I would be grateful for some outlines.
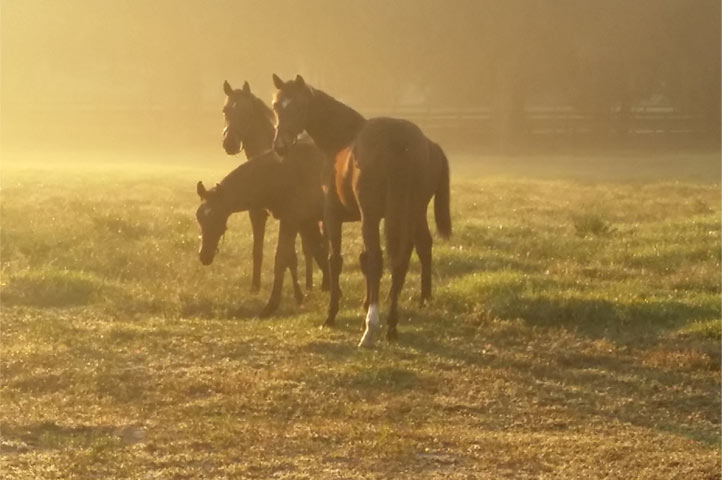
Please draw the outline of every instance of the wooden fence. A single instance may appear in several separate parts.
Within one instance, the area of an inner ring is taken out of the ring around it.
[[[521,122],[528,135],[564,135],[587,134],[605,128],[613,132],[635,135],[664,134],[688,134],[700,131],[703,126],[699,118],[689,114],[677,112],[670,108],[649,107],[636,108],[625,114],[618,112],[611,112],[606,116],[588,112],[582,112],[570,107],[527,108],[521,118]],[[378,108],[367,109],[363,112],[368,116],[387,115],[411,120],[431,130],[460,130],[482,132],[495,132],[498,128],[499,121],[492,110],[481,108],[456,108],[403,107],[390,110]]]
[[[71,140],[97,141],[99,145],[104,143],[104,138],[112,138],[114,142],[163,145],[168,143],[202,145],[219,141],[223,120],[218,110],[191,111],[187,110],[93,107],[84,108],[73,105],[63,109],[25,111],[21,117],[3,116],[3,141],[23,139],[36,143],[44,135]],[[633,138],[669,139],[696,138],[709,133],[709,127],[701,118],[663,108],[636,108],[624,115],[613,111],[605,118],[568,107],[527,109],[515,125],[515,133],[529,143],[551,140],[561,144],[567,142],[582,143],[588,138]],[[408,119],[417,123],[434,139],[458,145],[479,146],[496,146],[503,135],[503,125],[491,110],[482,108],[450,108],[405,107],[392,109],[370,108],[360,109],[365,116],[390,116]],[[58,121],[67,111],[69,122]]]

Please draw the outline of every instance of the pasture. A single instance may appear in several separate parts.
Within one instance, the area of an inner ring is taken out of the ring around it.
[[[357,261],[361,246],[358,224],[344,225],[343,297],[336,330],[321,329],[329,294],[314,288],[301,308],[295,306],[287,277],[281,307],[274,318],[256,319],[270,288],[277,222],[268,222],[261,293],[250,294],[251,232],[247,214],[234,215],[213,266],[203,267],[198,260],[195,182],[218,182],[241,158],[175,160],[124,156],[105,162],[62,156],[50,163],[16,154],[5,159],[1,179],[1,293],[0,473],[7,479],[92,478],[309,478],[571,478],[720,478],[720,154],[542,156],[499,159],[450,153],[454,236],[444,243],[435,236],[432,304],[419,308],[419,265],[414,256],[402,297],[398,344],[382,341],[370,351],[355,347],[362,329],[363,280]],[[382,292],[388,291],[389,272],[382,278]]]

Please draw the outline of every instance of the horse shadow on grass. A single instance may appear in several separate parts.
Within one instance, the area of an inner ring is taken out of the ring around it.
[[[264,305],[264,299],[256,295],[246,297],[240,294],[238,296],[219,303],[217,299],[199,296],[182,298],[179,309],[180,316],[186,318],[215,319],[223,318],[231,320],[251,320],[257,318]]]
[[[531,297],[518,296],[514,301],[506,301],[503,307],[496,312],[501,318],[514,319],[521,319],[530,326],[543,327],[562,327],[592,339],[604,338],[613,342],[625,344],[631,341],[637,342],[641,339],[653,341],[693,321],[720,317],[720,309],[713,306],[695,305],[669,299],[641,300],[624,303],[596,298],[552,298],[542,295]]]
[[[536,273],[543,272],[546,267],[540,263],[525,259],[516,258],[492,252],[487,252],[482,255],[470,255],[461,251],[452,251],[448,252],[440,253],[435,259],[433,267],[435,274],[443,278],[448,278],[459,277],[470,273],[479,272],[513,271],[524,273]]]
[[[0,446],[0,455],[13,454],[20,454],[40,450],[63,450],[73,447],[88,447],[99,441],[106,443],[110,439],[120,446],[129,446],[143,441],[145,437],[145,432],[143,428],[135,425],[77,425],[69,426],[50,421],[20,425],[5,422],[2,426],[3,442]]]
[[[673,366],[643,361],[646,356],[670,343],[668,333],[691,321],[719,316],[719,309],[669,300],[620,304],[598,299],[571,299],[525,298],[519,295],[514,302],[497,302],[506,308],[497,310],[496,315],[504,321],[522,327],[511,332],[492,329],[485,335],[484,320],[474,322],[467,316],[441,316],[432,310],[410,311],[415,328],[399,328],[400,341],[427,357],[445,359],[449,368],[480,367],[513,371],[510,379],[537,404],[567,409],[578,422],[588,418],[603,422],[621,422],[683,437],[710,446],[719,443],[720,408],[719,383],[710,375],[696,375],[693,370],[720,371],[720,357],[713,355],[694,365]],[[534,336],[553,338],[560,327],[580,337],[581,346],[571,345],[569,350],[547,350]],[[599,340],[605,340],[612,347],[605,354],[587,347]],[[634,354],[616,354],[616,348],[632,350]],[[484,415],[484,409],[479,409],[475,414]]]
[[[490,418],[489,399],[476,406],[471,402],[451,406],[442,402],[433,408],[450,409],[450,414],[470,415],[483,423],[505,428],[516,428],[514,420],[529,414],[525,409],[531,404],[557,411],[564,410],[567,414],[554,416],[554,422],[544,422],[542,417],[532,428],[560,431],[580,425],[622,423],[680,437],[708,446],[718,444],[720,417],[719,385],[708,375],[696,375],[685,369],[678,370],[648,365],[636,357],[591,351],[585,348],[551,351],[537,345],[530,352],[526,342],[534,332],[526,332],[515,338],[505,338],[505,333],[493,332],[484,338],[483,326],[466,324],[454,325],[452,320],[439,319],[433,311],[413,311],[413,329],[408,323],[400,326],[398,345],[382,341],[372,350],[358,349],[347,337],[356,333],[355,329],[339,333],[343,338],[320,338],[299,347],[298,354],[311,354],[332,365],[341,365],[340,369],[321,369],[309,376],[308,382],[322,389],[330,388],[367,401],[391,401],[390,409],[402,408],[404,394],[428,396],[431,403],[444,388],[444,380],[434,372],[448,371],[452,379],[459,373],[466,381],[478,374],[478,384],[485,384],[484,375],[497,370],[512,386],[510,390],[522,398],[522,402],[492,401],[495,410],[508,411],[509,415]]]
[[[719,307],[658,298],[621,301],[582,295],[558,297],[530,290],[522,283],[488,292],[477,305],[466,305],[440,298],[441,307],[417,308],[407,302],[402,306],[399,327],[399,344],[390,344],[381,338],[377,347],[370,351],[357,349],[356,344],[361,335],[362,315],[347,306],[337,318],[337,328],[292,348],[291,355],[309,355],[317,358],[320,364],[341,365],[341,369],[321,369],[309,373],[308,382],[324,389],[331,388],[350,392],[354,396],[372,399],[382,394],[409,392],[432,396],[444,387],[432,372],[442,369],[497,369],[508,373],[510,382],[535,404],[568,411],[572,428],[589,422],[604,423],[620,422],[686,438],[710,446],[719,441],[718,427],[720,423],[718,385],[709,375],[697,375],[685,368],[670,368],[645,363],[642,358],[646,349],[664,346],[669,333],[690,322],[720,317]],[[546,349],[532,337],[551,338],[561,329],[569,331],[585,346],[602,339],[612,346],[609,353],[600,353],[584,346],[563,351]],[[491,318],[517,326],[505,331],[483,328]],[[296,307],[281,310],[273,321],[284,322],[284,316],[297,313]],[[469,414],[488,417],[488,410],[482,405],[472,410]],[[636,349],[635,355],[620,355],[614,352],[617,347]],[[547,282],[543,291],[563,291],[563,285],[552,285]],[[245,304],[244,318],[252,317],[255,305]],[[268,347],[249,344],[248,348],[273,354]],[[543,428],[565,429],[569,426],[563,422]],[[719,360],[712,359],[707,368],[719,368]],[[319,327],[323,315],[319,314],[312,328]],[[509,418],[518,417],[524,412],[518,411]]]
[[[713,378],[693,375],[688,371],[654,367],[628,358],[621,358],[613,354],[603,355],[598,354],[549,352],[538,354],[539,360],[535,362],[505,359],[505,365],[514,369],[519,374],[515,377],[523,386],[524,390],[535,397],[537,404],[546,407],[565,408],[578,421],[595,420],[605,423],[620,422],[685,437],[693,442],[698,442],[711,446],[719,443],[720,408],[719,385]]]
[[[529,293],[522,283],[516,285],[507,285],[495,291],[490,290],[479,304],[463,305],[450,298],[442,299],[441,304],[447,310],[442,313],[432,305],[428,308],[419,308],[409,304],[401,307],[399,327],[401,344],[411,346],[425,352],[473,363],[481,361],[476,355],[468,354],[465,343],[460,341],[460,348],[450,349],[438,340],[450,331],[455,338],[471,338],[478,335],[479,324],[490,318],[513,322],[519,322],[526,327],[546,329],[565,329],[590,340],[604,339],[619,345],[640,344],[652,344],[670,333],[691,322],[720,317],[720,308],[708,305],[697,305],[671,299],[652,299],[627,302],[615,302],[607,299],[569,296],[556,298],[545,294]],[[342,311],[338,318],[336,330],[344,331],[348,336],[361,335],[363,328],[363,317]],[[321,345],[317,343],[315,352],[338,360],[345,356],[353,355],[355,344],[337,348],[332,341]],[[514,339],[498,339],[504,343]],[[546,283],[546,289],[556,288]]]

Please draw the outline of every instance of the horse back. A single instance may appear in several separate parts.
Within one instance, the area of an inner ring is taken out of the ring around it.
[[[299,143],[284,157],[280,157],[274,152],[269,153],[267,157],[247,162],[237,168],[249,170],[247,174],[236,179],[233,186],[235,190],[242,192],[247,196],[252,197],[255,207],[265,209],[276,219],[283,219],[294,222],[302,222],[310,219],[317,220],[322,219],[323,193],[320,187],[323,155],[312,143]]]
[[[428,139],[416,124],[407,120],[384,117],[370,118],[354,142],[354,157],[359,169],[367,171],[376,176],[387,177],[403,177],[411,183],[410,187],[420,197],[428,201],[435,191],[435,181],[440,169],[434,143]]]

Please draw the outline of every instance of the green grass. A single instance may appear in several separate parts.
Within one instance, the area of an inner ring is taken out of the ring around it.
[[[666,157],[662,175],[655,179],[647,158],[641,179],[635,162],[610,157],[614,175],[597,182],[569,167],[567,158],[540,174],[504,177],[467,162],[452,167],[453,237],[434,246],[434,302],[419,308],[419,266],[414,258],[403,295],[399,342],[359,351],[363,279],[356,260],[361,247],[358,224],[344,226],[343,302],[336,330],[320,330],[328,295],[315,289],[299,309],[287,287],[276,318],[256,320],[268,293],[277,226],[271,221],[266,243],[263,292],[250,295],[250,226],[246,215],[233,216],[219,255],[210,268],[198,262],[195,181],[217,182],[231,167],[227,160],[207,167],[112,164],[23,164],[16,159],[3,167],[0,203],[1,303],[0,470],[4,478],[585,478],[720,478],[720,184],[698,179],[676,180]],[[719,168],[717,156],[695,157],[698,170]]]

